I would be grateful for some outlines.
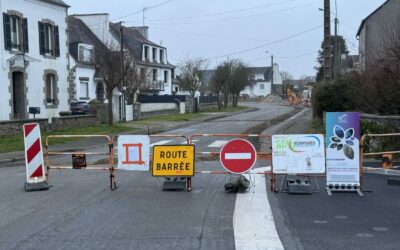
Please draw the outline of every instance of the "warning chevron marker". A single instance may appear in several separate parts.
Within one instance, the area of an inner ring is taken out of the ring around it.
[[[25,185],[26,192],[27,191],[49,190],[49,187],[46,181],[42,149],[41,137],[39,124],[35,123],[23,124],[24,140],[25,154],[25,158],[27,178]]]

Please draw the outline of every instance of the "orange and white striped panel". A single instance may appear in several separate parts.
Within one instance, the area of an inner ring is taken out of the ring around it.
[[[24,139],[25,153],[25,157],[27,177],[27,183],[33,183],[40,182],[45,180],[45,170],[44,166],[42,149],[41,136],[39,124],[35,123],[23,124]]]

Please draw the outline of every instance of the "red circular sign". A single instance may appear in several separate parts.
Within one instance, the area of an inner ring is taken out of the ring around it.
[[[235,174],[241,174],[246,172],[250,170],[254,165],[256,161],[256,151],[253,145],[249,141],[241,139],[233,139],[223,146],[220,153],[220,161],[223,167],[228,171]]]

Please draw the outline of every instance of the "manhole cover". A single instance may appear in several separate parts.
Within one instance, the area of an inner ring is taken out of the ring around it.
[[[327,221],[323,220],[315,220],[314,223],[317,224],[327,224]]]
[[[368,238],[373,237],[373,235],[368,233],[358,233],[357,236],[363,238]]]

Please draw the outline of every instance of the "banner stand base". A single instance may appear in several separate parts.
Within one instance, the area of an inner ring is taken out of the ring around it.
[[[25,188],[26,192],[37,191],[42,191],[49,190],[49,186],[50,187],[46,181],[42,181],[44,182],[32,183],[25,183]]]
[[[364,197],[364,195],[360,189],[359,188],[357,189],[332,189],[328,187],[326,187],[327,194],[330,196],[332,195],[332,192],[357,192],[358,195],[362,197],[363,195]]]

